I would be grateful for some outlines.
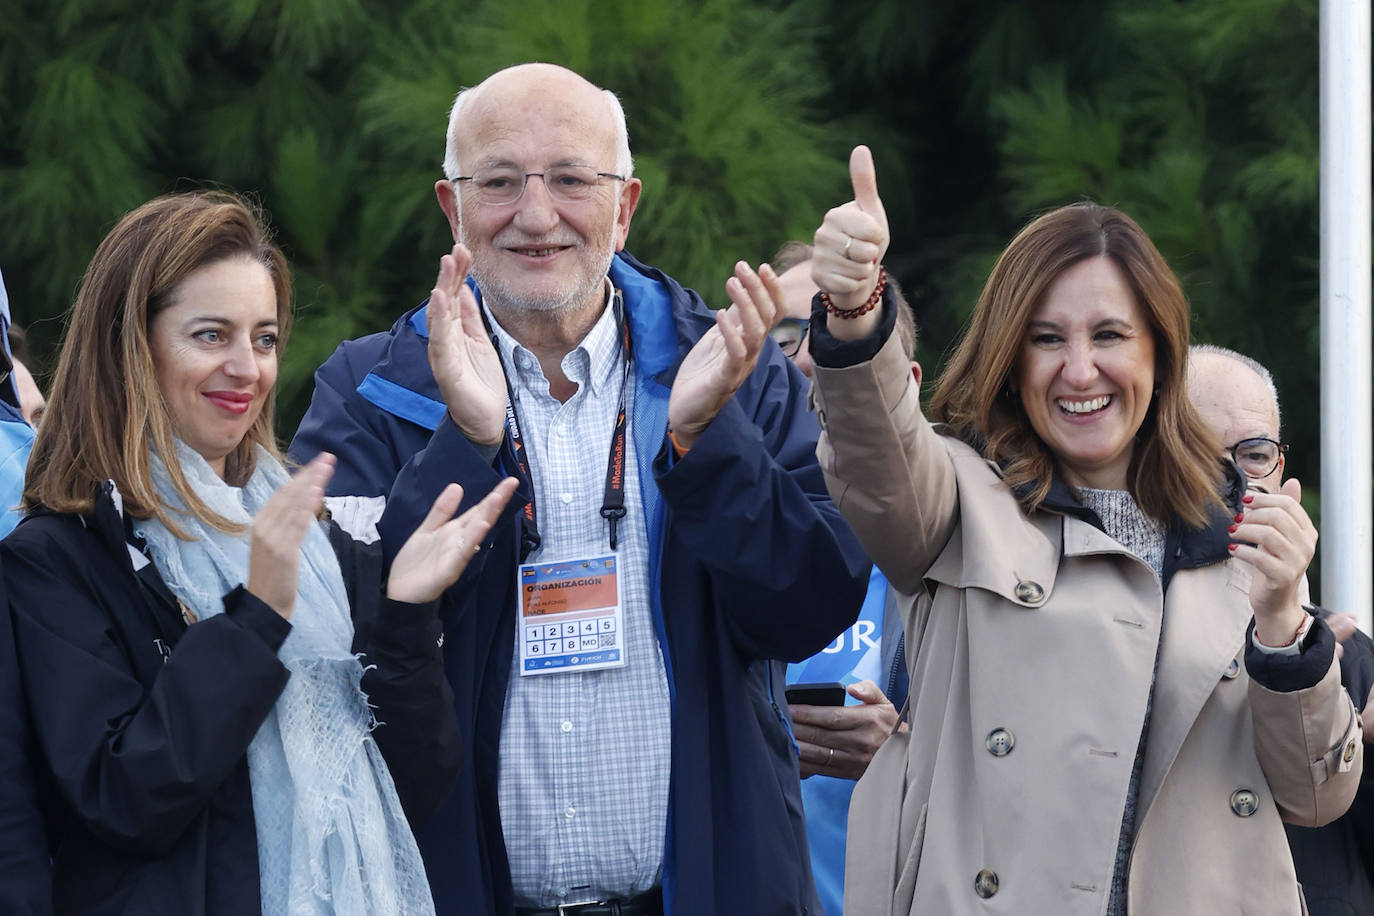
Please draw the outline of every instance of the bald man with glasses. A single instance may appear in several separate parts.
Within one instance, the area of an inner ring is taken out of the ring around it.
[[[1276,386],[1269,370],[1248,356],[1215,345],[1197,345],[1190,349],[1188,379],[1190,400],[1221,441],[1222,448],[1244,473],[1251,488],[1277,493],[1282,481],[1288,447],[1280,442],[1280,409]],[[1374,774],[1365,774],[1349,811],[1335,822],[1316,829],[1285,825],[1298,876],[1311,916],[1347,916],[1374,912]],[[1342,682],[1357,707],[1363,708],[1374,699],[1374,642],[1356,629],[1353,615],[1314,608],[1340,640]],[[1370,743],[1372,727],[1365,730],[1366,743]],[[1302,586],[1306,603],[1306,581]]]
[[[416,831],[440,916],[641,916],[818,912],[780,661],[810,658],[853,622],[863,599],[867,562],[828,494],[814,454],[820,427],[807,411],[804,381],[766,341],[781,297],[772,270],[739,262],[712,312],[700,296],[624,251],[643,186],[634,174],[625,113],[614,94],[561,67],[528,63],[498,72],[455,98],[436,198],[455,239],[428,300],[405,313],[388,332],[345,343],[317,373],[314,399],[291,449],[300,460],[329,449],[339,458],[329,492],[331,510],[363,533],[376,521],[384,543],[421,521],[420,502],[455,481],[475,500],[509,473],[521,486],[463,577],[441,600],[442,652],[466,744],[464,773],[443,807]]]

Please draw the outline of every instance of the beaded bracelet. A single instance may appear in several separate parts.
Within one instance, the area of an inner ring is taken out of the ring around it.
[[[854,319],[866,314],[875,308],[881,300],[886,284],[886,271],[880,264],[877,285],[873,292],[863,304],[851,309],[839,309],[832,302],[828,293],[822,291],[821,298],[826,310],[830,314],[842,319]]]

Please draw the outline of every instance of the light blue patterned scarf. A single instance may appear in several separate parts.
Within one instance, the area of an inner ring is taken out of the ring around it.
[[[363,667],[351,651],[353,626],[339,564],[322,526],[311,526],[305,538],[291,632],[277,654],[291,674],[285,688],[247,750],[258,843],[263,913],[320,916],[327,914],[433,914],[434,909],[421,858],[380,751],[369,735],[373,719],[361,685]],[[155,519],[135,522],[166,585],[202,620],[223,611],[222,595],[248,580],[250,536],[223,534],[185,511],[163,462],[153,454],[152,479],[162,501],[193,540],[179,540]],[[242,489],[228,486],[195,451],[178,441],[177,456],[190,485],[213,512],[245,525],[289,477],[281,464],[259,447],[254,474]]]

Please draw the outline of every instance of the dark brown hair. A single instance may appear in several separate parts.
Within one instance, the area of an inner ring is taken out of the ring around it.
[[[273,243],[258,208],[239,196],[215,190],[161,196],[125,215],[102,241],[87,269],[69,315],[46,414],[35,441],[25,485],[23,505],[26,510],[42,506],[61,512],[88,514],[105,479],[115,481],[126,512],[137,518],[156,517],[180,535],[153,487],[150,474],[150,447],[163,457],[175,455],[173,422],[157,383],[149,341],[151,319],[172,303],[177,287],[198,268],[241,257],[262,264],[272,277],[277,300],[278,354],[288,335],[291,315],[291,277],[285,257]],[[226,459],[226,481],[242,484],[252,474],[256,444],[280,458],[273,431],[274,393],[270,395],[243,441]],[[166,462],[177,493],[193,516],[221,530],[236,531],[240,527],[212,512],[190,487],[177,461]]]
[[[1107,256],[1120,269],[1149,323],[1155,345],[1155,381],[1158,393],[1137,433],[1127,487],[1145,513],[1159,520],[1179,518],[1197,527],[1206,524],[1206,505],[1217,502],[1221,468],[1214,436],[1194,410],[1187,397],[1186,362],[1189,339],[1189,311],[1177,279],[1147,235],[1130,217],[1117,209],[1093,203],[1080,203],[1045,213],[1020,231],[1000,256],[980,296],[969,327],[938,382],[929,412],[1002,468],[1007,485],[1017,491],[1023,510],[1035,510],[1047,496],[1055,469],[1055,457],[1036,433],[1011,385],[1029,320],[1053,282],[1070,267],[1088,258]]]

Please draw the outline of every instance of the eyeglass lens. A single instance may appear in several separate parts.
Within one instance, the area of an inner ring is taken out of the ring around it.
[[[511,203],[521,197],[530,178],[541,178],[551,197],[566,202],[577,202],[589,198],[602,176],[593,167],[579,166],[554,166],[541,173],[524,173],[514,168],[500,167],[478,170],[473,173],[471,183],[479,197],[485,203],[498,204]]]
[[[770,331],[770,335],[789,358],[797,354],[806,335],[809,323],[801,319],[785,318]]]
[[[1235,462],[1248,477],[1264,477],[1274,470],[1277,465],[1281,452],[1281,447],[1279,443],[1267,438],[1254,438],[1243,440],[1235,445],[1231,451]]]

